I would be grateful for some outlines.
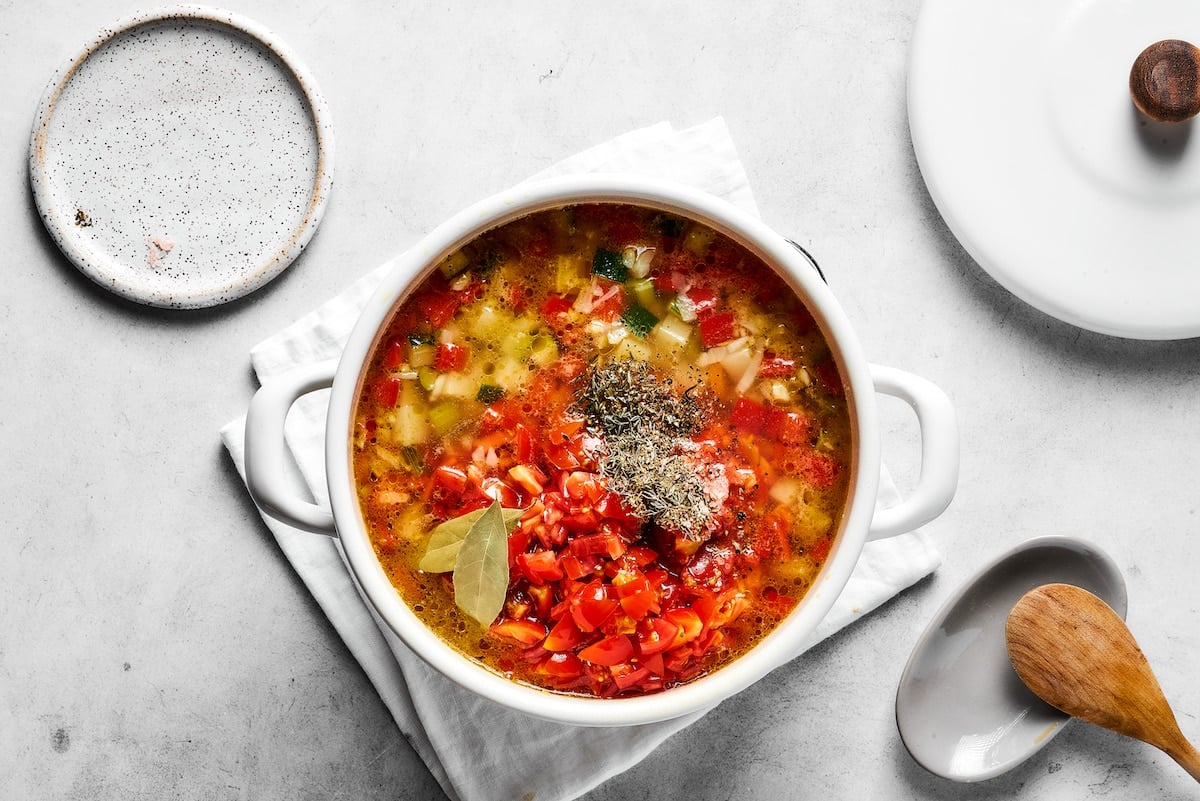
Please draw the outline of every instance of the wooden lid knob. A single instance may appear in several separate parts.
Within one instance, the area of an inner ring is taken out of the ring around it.
[[[1200,113],[1200,49],[1187,42],[1172,39],[1157,42],[1146,48],[1135,60],[1130,73],[1130,90],[1134,104],[1144,115],[1160,122],[1182,122]]]

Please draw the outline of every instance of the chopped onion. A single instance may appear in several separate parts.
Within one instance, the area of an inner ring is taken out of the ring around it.
[[[739,395],[745,393],[750,387],[757,375],[763,359],[764,351],[756,349],[753,353],[743,373],[736,386],[736,391]]]
[[[750,337],[741,337],[709,349],[697,357],[696,362],[697,366],[706,366],[723,361],[732,354],[749,348]]]
[[[652,262],[656,254],[656,249],[651,247],[635,246],[631,245],[625,248],[623,255],[624,260],[631,276],[639,279],[648,276]]]
[[[780,504],[787,505],[791,504],[800,495],[803,490],[803,485],[798,479],[789,476],[785,476],[778,479],[771,487],[768,494],[771,499]]]

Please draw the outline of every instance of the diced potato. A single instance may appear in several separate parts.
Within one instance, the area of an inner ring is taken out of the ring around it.
[[[412,404],[398,406],[388,412],[385,416],[378,436],[386,436],[398,445],[414,445],[426,442],[429,436],[428,423],[424,415],[424,407]],[[375,453],[384,454],[387,449],[375,449]]]

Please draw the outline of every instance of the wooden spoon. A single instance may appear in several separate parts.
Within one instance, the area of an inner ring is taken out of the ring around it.
[[[1072,716],[1137,739],[1163,750],[1184,768],[1195,780],[1200,781],[1200,754],[1183,735],[1150,666],[1123,620],[1101,599],[1083,589],[1068,584],[1047,584],[1029,591],[1017,603],[1007,618],[1006,635],[1009,657],[1019,677],[1040,699]]]

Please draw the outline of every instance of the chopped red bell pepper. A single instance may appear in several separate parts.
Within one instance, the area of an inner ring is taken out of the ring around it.
[[[467,346],[449,342],[438,343],[433,368],[440,372],[450,372],[462,370],[467,364],[470,352]]]
[[[711,348],[734,339],[736,332],[736,319],[734,314],[730,312],[723,312],[710,314],[700,318],[698,328],[702,343],[705,348]]]

